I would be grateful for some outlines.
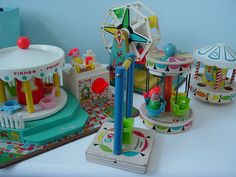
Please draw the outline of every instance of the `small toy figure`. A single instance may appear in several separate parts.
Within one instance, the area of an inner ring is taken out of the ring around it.
[[[156,94],[153,94],[150,99],[148,106],[149,108],[155,110],[155,109],[159,109],[160,105],[160,95]]]
[[[160,107],[160,94],[161,90],[160,87],[155,86],[154,88],[149,91],[148,96],[150,99],[150,101],[148,103],[148,107],[153,110],[159,109]]]
[[[80,52],[78,48],[74,48],[70,50],[68,54],[68,56],[72,56],[73,58],[74,66],[76,67],[76,71],[79,73],[81,70],[81,69],[83,62],[82,58],[80,56]],[[76,65],[77,64],[79,65]]]
[[[78,48],[74,48],[69,51],[68,56],[72,56],[73,57],[72,64],[74,66],[75,66],[77,73],[83,72],[84,71],[93,70],[97,67],[96,66],[94,59],[95,54],[92,53],[92,50],[87,50],[87,52],[84,57],[85,57],[85,61],[83,61],[83,60],[80,56],[80,52]]]
[[[96,66],[94,60],[93,62],[93,57],[91,56],[86,56],[85,61],[87,71],[88,70],[94,70]]]
[[[157,86],[154,86],[148,93],[144,93],[144,98],[146,103],[146,107],[148,115],[149,115],[153,117],[157,117],[163,112],[164,112],[166,104],[166,101],[160,96],[161,92],[161,88]]]
[[[68,56],[72,56],[74,61],[77,63],[82,64],[83,64],[83,61],[81,57],[80,59],[80,52],[78,48],[74,48],[70,50],[68,54]]]

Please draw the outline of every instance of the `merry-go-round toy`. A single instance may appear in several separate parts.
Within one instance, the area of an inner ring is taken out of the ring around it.
[[[146,91],[144,94],[145,103],[141,104],[140,114],[144,124],[148,127],[159,132],[164,133],[179,133],[184,131],[191,127],[192,123],[192,111],[189,105],[190,103],[190,98],[188,97],[191,74],[191,72],[193,65],[193,60],[191,55],[185,52],[179,51],[176,48],[173,44],[170,43],[164,47],[163,51],[159,50],[148,53],[146,57],[146,65],[148,69],[148,75],[152,74],[161,77],[164,81],[162,86],[156,86],[153,88],[149,89],[149,84],[147,84]],[[180,76],[185,77],[185,92],[179,92],[178,88],[174,91],[172,79],[177,76],[177,84],[179,86]]]
[[[64,64],[65,55],[63,50],[58,47],[49,45],[30,45],[29,39],[25,37],[20,37],[17,42],[18,46],[0,49],[0,132],[6,133],[7,137],[0,137],[0,140],[8,140],[41,145],[68,135],[74,132],[81,130],[87,121],[88,115],[80,106],[80,104],[77,99],[61,87],[59,71],[60,72]]]
[[[226,45],[222,43],[217,43],[217,44],[203,48],[199,48],[194,50],[193,58],[197,61],[196,65],[196,69],[191,83],[191,89],[196,97],[201,100],[206,102],[218,104],[222,104],[229,103],[233,101],[236,93],[236,85],[234,81],[236,72],[236,56],[232,49]],[[204,64],[204,70],[202,74],[199,73],[201,63]],[[227,78],[227,74],[230,69],[232,71],[231,78]]]

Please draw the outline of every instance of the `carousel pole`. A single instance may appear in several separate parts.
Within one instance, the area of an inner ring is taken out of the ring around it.
[[[218,89],[220,85],[222,77],[222,70],[220,67],[216,74],[216,82],[214,88],[214,89]]]
[[[4,85],[3,80],[0,79],[0,103],[3,102],[7,101],[6,100],[6,94]]]
[[[172,93],[172,78],[173,80],[172,76],[166,76],[164,82],[165,82],[164,99],[165,99],[167,104],[166,103],[166,107],[165,111],[167,112],[170,112],[171,110],[171,105],[170,101]]]
[[[163,72],[162,80],[163,84],[163,89],[162,96],[164,99],[165,95],[165,74]]]
[[[58,73],[59,72],[55,72],[54,74],[53,72],[53,81],[55,88],[56,86],[56,91],[55,96],[58,96],[56,97],[60,96],[60,77]]]
[[[149,69],[147,67],[146,72],[146,93],[150,92],[149,91],[149,87],[150,77]]]
[[[200,61],[198,61],[196,65],[196,71],[195,69],[194,79],[197,79],[198,77],[200,66]]]
[[[188,77],[187,90],[186,98],[187,97],[188,98],[190,86],[191,72]]]
[[[180,74],[178,74],[177,81],[177,85],[175,97],[175,104],[177,104],[178,92],[179,86],[178,88],[179,82]]]
[[[32,94],[30,86],[30,80],[26,80],[28,81],[23,81],[23,86],[25,94],[27,106],[28,112],[32,113],[33,111],[34,113],[34,107]]]
[[[188,85],[188,75],[186,75],[185,82],[185,93],[187,93]]]
[[[234,82],[236,71],[236,69],[233,69],[232,75],[230,80],[230,84],[232,84]]]

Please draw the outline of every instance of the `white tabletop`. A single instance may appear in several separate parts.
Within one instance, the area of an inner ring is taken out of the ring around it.
[[[236,143],[235,139],[236,131],[235,102],[227,105],[216,105],[204,103],[192,97],[191,105],[194,112],[193,117],[194,121],[192,126],[186,133],[170,135],[157,133],[156,139],[146,175],[148,176],[169,177],[176,176],[180,177],[203,176],[222,176],[227,177],[232,176],[236,177]],[[134,173],[100,165],[85,161],[85,151],[95,135],[95,134],[89,136],[60,147],[32,158],[6,168],[0,170],[0,176],[9,177],[17,176],[32,177],[50,176],[61,177],[83,177],[108,176],[112,177],[119,176],[123,176],[127,177],[132,176],[136,177],[144,175]],[[135,107],[139,108],[143,102],[142,96],[134,94],[134,103]],[[145,127],[138,117],[135,121],[135,126],[140,127]]]

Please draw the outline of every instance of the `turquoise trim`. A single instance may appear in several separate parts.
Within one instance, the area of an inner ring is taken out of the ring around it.
[[[236,60],[236,59],[227,48],[224,47],[225,56],[225,60],[232,62]],[[233,59],[233,60],[228,59],[226,54],[226,50],[229,54]]]
[[[209,58],[214,59],[220,59],[220,47],[218,47],[212,52],[210,52],[212,53],[208,55]]]
[[[209,48],[210,49],[203,53],[201,51],[208,49],[206,48],[202,49],[197,52],[201,55],[204,55],[205,54],[211,50],[215,47],[217,46],[215,44],[213,47]]]

